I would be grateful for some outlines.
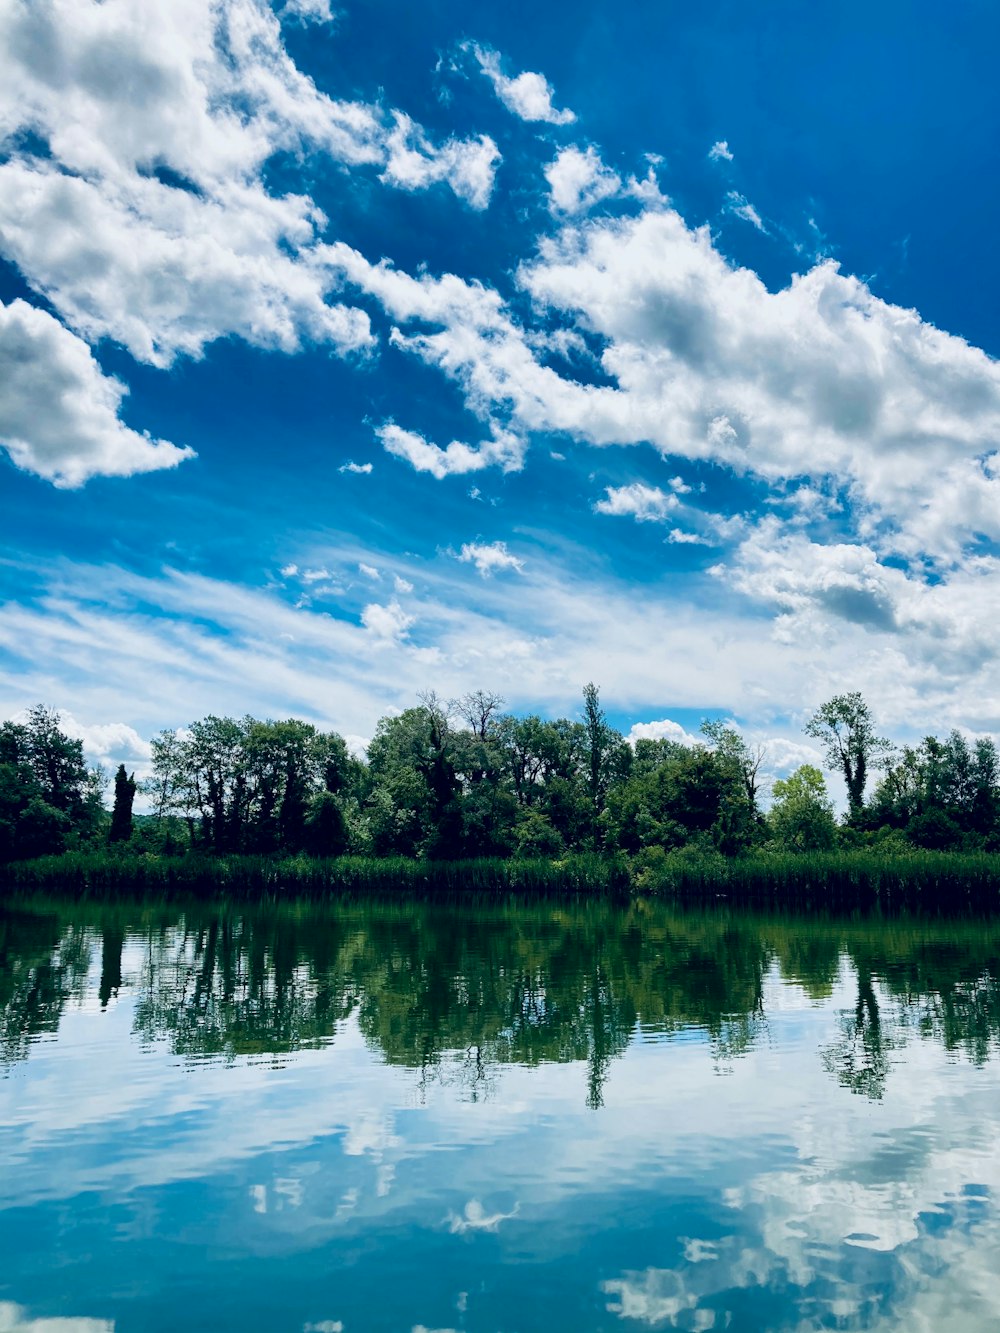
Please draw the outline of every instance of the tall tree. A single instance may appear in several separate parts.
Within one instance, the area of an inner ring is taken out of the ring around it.
[[[850,819],[855,822],[863,810],[865,788],[869,769],[873,761],[892,750],[889,740],[877,735],[871,711],[859,691],[835,696],[821,706],[805,726],[806,734],[824,743],[827,766],[843,774],[848,797]]]
[[[133,829],[133,819],[132,814],[136,785],[134,774],[127,775],[124,764],[120,764],[115,776],[114,803],[108,837],[109,843],[127,842],[131,837]]]

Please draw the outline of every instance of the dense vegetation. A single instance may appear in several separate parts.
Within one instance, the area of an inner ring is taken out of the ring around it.
[[[701,744],[641,739],[630,745],[607,721],[595,686],[585,687],[580,720],[506,715],[500,697],[480,690],[448,705],[429,694],[415,707],[380,721],[363,760],[351,754],[343,738],[304,722],[207,717],[152,741],[152,774],[141,784],[148,813],[133,814],[136,780],[119,767],[110,812],[102,801],[107,778],[85,766],[82,744],[61,732],[57,714],[39,705],[22,721],[0,725],[0,855],[8,880],[28,885],[64,877],[113,888],[126,878],[161,886],[202,884],[259,891],[280,882],[309,890],[459,883],[445,864],[467,862],[463,882],[493,893],[517,883],[589,889],[597,882],[651,889],[709,886],[749,895],[758,877],[824,885],[832,893],[858,896],[859,884],[933,892],[928,885],[971,876],[987,898],[997,882],[991,854],[1000,850],[1000,762],[992,739],[969,740],[958,732],[897,749],[879,734],[860,694],[839,695],[819,709],[806,726],[846,785],[848,808],[838,821],[821,771],[807,764],[774,783],[766,812],[759,792],[766,755],[723,722],[705,723]],[[919,858],[907,871],[887,869],[887,858]],[[927,853],[948,853],[947,866]]]

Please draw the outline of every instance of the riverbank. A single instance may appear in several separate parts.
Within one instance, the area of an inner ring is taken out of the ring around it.
[[[0,888],[6,892],[56,892],[82,897],[211,897],[222,895],[253,899],[348,897],[369,895],[519,897],[548,896],[657,896],[692,901],[730,900],[736,903],[851,909],[876,905],[921,906],[937,909],[1000,910],[1000,855],[918,852],[885,857],[865,850],[807,855],[759,855],[727,859],[715,854],[673,853],[638,857],[582,855],[560,859],[425,861],[402,858],[306,858],[162,856],[97,853],[72,853],[12,864],[0,869]]]

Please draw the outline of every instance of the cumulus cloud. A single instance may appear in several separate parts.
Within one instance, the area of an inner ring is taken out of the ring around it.
[[[588,146],[585,152],[573,145],[562,150],[553,161],[545,167],[544,173],[549,186],[549,208],[555,214],[572,215],[584,212],[602,200],[617,194],[621,187],[621,181],[615,172],[606,166],[593,146]]]
[[[0,165],[0,247],[73,329],[92,341],[107,336],[125,345],[136,358],[164,367],[179,354],[198,356],[212,340],[234,334],[260,346],[294,352],[307,340],[324,342],[343,352],[369,348],[373,342],[367,315],[330,299],[333,281],[313,255],[327,219],[306,194],[274,194],[265,183],[265,167],[277,152],[316,151],[351,169],[379,168],[386,183],[412,191],[443,182],[474,208],[486,206],[498,153],[484,137],[435,145],[404,113],[329,97],[298,69],[282,44],[279,18],[258,0],[180,0],[162,7],[126,0],[114,4],[53,0],[45,5],[4,4],[0,9],[0,42],[6,57],[0,97],[0,139],[6,139],[7,157]],[[307,0],[293,7],[323,17],[328,6]],[[49,151],[37,156],[29,146],[41,138]]]
[[[744,520],[738,516],[729,517],[697,508],[680,500],[678,495],[690,492],[692,488],[684,484],[680,477],[670,480],[671,492],[639,482],[617,487],[605,487],[605,497],[594,504],[594,512],[615,517],[630,517],[639,522],[664,522],[669,518],[686,521],[690,526],[686,528],[674,527],[669,531],[667,539],[671,544],[693,544],[709,546],[730,540],[744,530]]]
[[[639,521],[662,521],[670,512],[680,508],[681,503],[675,493],[668,493],[659,488],[641,483],[633,483],[619,487],[607,487],[604,499],[596,502],[594,508],[597,513],[615,516],[630,516]]]
[[[514,114],[526,122],[542,122],[559,125],[573,123],[577,117],[567,108],[557,111],[553,105],[553,89],[543,75],[533,72],[523,72],[514,78],[503,75],[501,57],[497,51],[474,44],[468,45],[480,66],[483,74],[490,80],[499,99]]]
[[[517,471],[524,465],[525,441],[512,433],[494,427],[490,438],[475,446],[452,440],[445,448],[426,440],[420,433],[401,428],[392,423],[387,423],[375,431],[387,452],[409,463],[417,472],[427,472],[439,480],[451,475],[461,475],[495,466],[506,472]]]
[[[48,314],[18,299],[5,306],[0,302],[0,441],[17,467],[41,477],[62,488],[76,488],[94,476],[126,476],[172,467],[194,456],[192,449],[150,438],[127,427],[120,419],[121,403],[128,389],[119,381],[104,374],[86,344]]]
[[[152,752],[150,743],[139,735],[133,727],[121,722],[109,723],[83,724],[70,713],[60,712],[60,726],[67,736],[82,741],[85,753],[91,761],[106,762],[112,759],[123,762],[129,760],[138,761],[142,767],[150,760]]]
[[[708,153],[708,158],[713,161],[725,161],[730,162],[734,160],[734,156],[729,147],[727,140],[719,140],[713,144]]]
[[[398,601],[394,599],[386,605],[372,603],[365,606],[361,614],[362,624],[370,633],[374,639],[389,642],[396,642],[405,639],[414,622],[414,618],[403,611]]]
[[[421,190],[436,182],[446,181],[458,196],[479,211],[489,204],[500,154],[495,142],[485,135],[473,140],[450,139],[435,148],[420,128],[404,113],[394,112],[395,123],[387,139],[388,158],[381,179],[405,190]]]
[[[347,473],[361,475],[370,475],[373,470],[373,464],[369,462],[362,464],[358,464],[353,461],[349,461],[338,468],[339,473]]]
[[[48,1317],[40,1319],[30,1319],[24,1309],[13,1302],[0,1302],[0,1333],[115,1333],[115,1321],[82,1317]]]
[[[610,384],[579,383],[540,361],[525,330],[495,290],[450,275],[412,277],[342,246],[328,247],[327,261],[380,302],[399,324],[393,342],[456,381],[478,414],[508,412],[519,432],[556,431],[598,446],[650,443],[665,455],[705,460],[776,483],[807,477],[844,488],[882,547],[948,559],[977,535],[1000,539],[1000,368],[985,353],[921,320],[918,313],[888,304],[826,260],[772,293],[755,273],[725,261],[706,228],[691,230],[673,209],[664,209],[630,218],[592,220],[542,240],[537,258],[521,267],[517,280],[547,318],[588,329],[601,343],[600,362]],[[418,320],[432,329],[407,332],[404,325]]]
[[[501,570],[513,570],[519,573],[523,572],[523,561],[508,551],[506,543],[502,541],[496,541],[492,543],[464,543],[457,557],[460,562],[473,564],[484,579]]]
[[[668,718],[634,724],[625,738],[633,747],[636,741],[641,739],[654,740],[666,740],[689,746],[703,743],[699,738],[691,734],[679,723],[671,719]]]

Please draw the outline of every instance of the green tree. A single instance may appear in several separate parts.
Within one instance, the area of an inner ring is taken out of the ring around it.
[[[774,800],[767,818],[770,829],[776,841],[785,848],[798,852],[828,850],[835,845],[837,833],[832,803],[827,795],[823,773],[812,765],[802,765],[787,778],[774,780],[773,789]]]
[[[93,836],[103,817],[100,770],[88,770],[84,761],[82,741],[68,737],[59,726],[59,714],[41,704],[30,709],[25,723],[4,722],[0,727],[0,859],[10,860],[60,852]]]
[[[805,726],[806,734],[823,742],[827,766],[842,773],[847,790],[850,820],[857,822],[863,809],[865,790],[869,768],[878,757],[886,755],[892,748],[888,740],[877,735],[871,711],[860,693],[854,692],[836,696],[821,706]]]

